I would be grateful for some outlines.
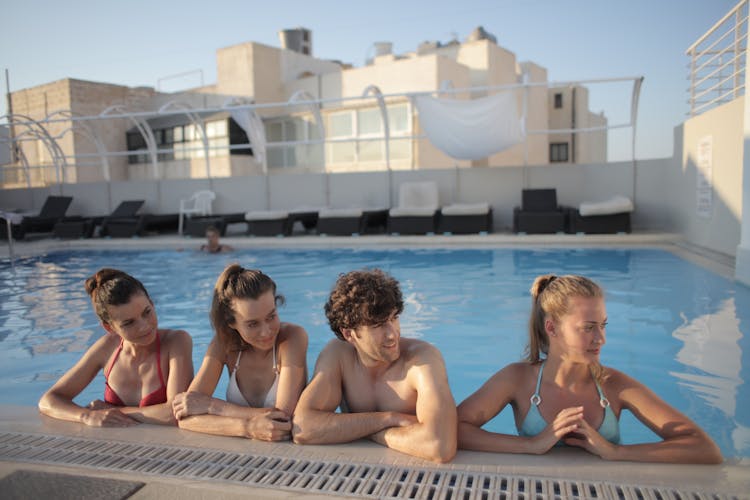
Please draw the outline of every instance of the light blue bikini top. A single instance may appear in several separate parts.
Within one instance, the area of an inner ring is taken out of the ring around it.
[[[521,426],[518,430],[519,436],[529,437],[534,436],[540,433],[546,428],[548,424],[541,415],[537,406],[541,403],[541,398],[539,394],[544,365],[544,361],[540,367],[535,392],[530,398],[531,404],[528,412]],[[612,409],[599,384],[595,378],[595,382],[600,399],[600,404],[604,409],[604,417],[598,431],[600,435],[613,444],[620,444],[620,439],[619,422]]]
[[[231,403],[242,406],[253,406],[245,398],[240,389],[237,382],[236,375],[242,352],[241,350],[238,354],[234,369],[230,371],[229,380],[226,392],[226,400]],[[277,391],[279,378],[279,371],[277,367],[275,344],[273,346],[273,369],[275,373],[275,378],[272,385],[269,390],[264,399],[262,408],[274,408],[276,404]]]

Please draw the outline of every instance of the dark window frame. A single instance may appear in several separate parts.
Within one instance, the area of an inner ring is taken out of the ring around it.
[[[550,143],[549,147],[550,155],[549,154],[550,163],[567,162],[569,161],[569,145],[566,141],[561,143]]]
[[[555,93],[554,96],[554,108],[557,109],[561,109],[563,106],[563,94],[561,93]]]

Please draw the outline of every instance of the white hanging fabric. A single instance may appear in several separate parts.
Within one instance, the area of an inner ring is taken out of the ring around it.
[[[251,109],[232,109],[230,112],[232,118],[246,133],[253,150],[253,155],[257,161],[263,165],[265,170],[265,164],[266,143],[265,130],[262,121],[255,111]]]
[[[415,96],[414,101],[418,111],[420,123],[430,141],[440,150],[455,159],[479,160],[504,150],[525,140],[522,122],[518,115],[515,95],[511,92],[503,92],[498,94],[471,100],[443,99],[426,96]]]

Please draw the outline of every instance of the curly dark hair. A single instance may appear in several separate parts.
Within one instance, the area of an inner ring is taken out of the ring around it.
[[[352,271],[339,276],[325,306],[325,313],[331,329],[339,339],[344,340],[342,329],[353,329],[365,325],[375,325],[385,321],[394,314],[400,315],[404,306],[402,295],[398,281],[380,269]]]

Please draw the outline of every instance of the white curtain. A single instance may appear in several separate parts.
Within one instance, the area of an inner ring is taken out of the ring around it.
[[[255,159],[263,165],[264,172],[266,169],[266,143],[265,130],[262,121],[254,110],[248,109],[232,109],[230,113],[235,122],[244,130],[247,135],[251,145]]]
[[[515,95],[511,91],[472,100],[443,99],[426,96],[415,96],[414,101],[418,111],[421,126],[432,143],[443,152],[455,159],[479,160],[504,150],[524,140],[524,132],[521,120],[518,115]]]

